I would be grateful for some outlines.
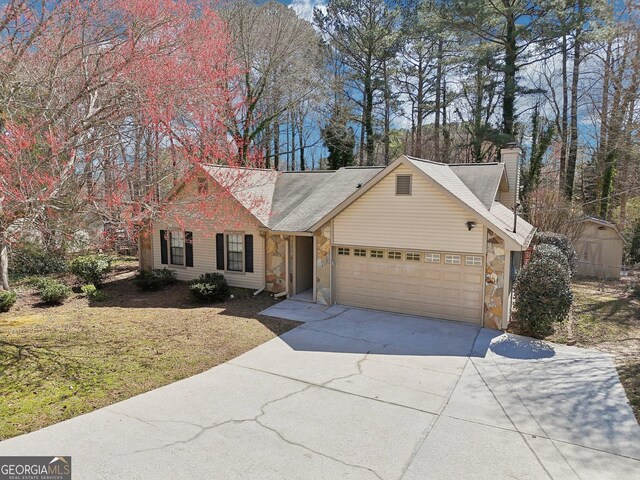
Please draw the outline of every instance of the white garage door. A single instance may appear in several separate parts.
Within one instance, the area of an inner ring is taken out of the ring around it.
[[[397,251],[344,247],[335,249],[334,256],[336,260],[335,277],[336,299],[339,304],[482,324],[483,260],[481,256],[448,253],[444,252],[436,253]]]

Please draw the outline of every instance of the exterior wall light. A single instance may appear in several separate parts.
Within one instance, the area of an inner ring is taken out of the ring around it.
[[[466,224],[467,227],[470,232],[476,225],[476,222],[474,221],[467,221]]]

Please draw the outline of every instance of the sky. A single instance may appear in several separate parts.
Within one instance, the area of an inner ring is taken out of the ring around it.
[[[322,7],[326,4],[325,0],[280,0],[283,4],[289,5],[296,11],[299,16],[308,20],[312,20],[313,9],[317,6]]]

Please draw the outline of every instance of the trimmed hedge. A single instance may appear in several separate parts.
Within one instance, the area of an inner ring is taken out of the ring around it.
[[[87,255],[77,257],[70,262],[69,267],[70,271],[84,284],[92,284],[99,288],[103,283],[106,276],[111,270],[111,264],[112,260],[110,257],[103,255]]]
[[[221,302],[227,300],[230,295],[230,289],[224,276],[219,273],[207,273],[200,276],[199,279],[190,282],[190,291],[193,296],[199,300],[210,302]]]
[[[151,271],[143,270],[139,271],[134,280],[139,289],[143,291],[154,291],[159,290],[169,285],[175,284],[177,281],[176,272],[165,267],[162,269],[155,269]]]
[[[550,257],[539,255],[538,258],[533,259],[520,270],[514,286],[515,300],[515,306],[514,317],[522,327],[531,333],[544,335],[549,332],[553,323],[565,320],[570,313],[573,297],[569,272],[567,268]]]
[[[567,260],[571,277],[575,274],[577,263],[577,255],[573,246],[565,235],[551,232],[537,232],[535,236],[535,242],[537,245],[546,244],[556,246],[564,254]]]
[[[0,312],[8,312],[15,303],[17,299],[17,295],[15,292],[11,291],[0,290]]]

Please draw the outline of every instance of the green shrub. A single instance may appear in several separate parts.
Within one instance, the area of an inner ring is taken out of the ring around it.
[[[200,276],[199,279],[195,280],[190,283],[190,291],[194,297],[202,301],[215,302],[219,302],[224,301],[230,297],[230,289],[224,276],[219,273],[208,273]]]
[[[9,265],[9,272],[12,277],[21,277],[31,275],[47,275],[66,271],[66,263],[64,257],[58,252],[47,251],[39,245],[35,243],[26,243],[12,247]]]
[[[577,264],[577,255],[573,246],[565,235],[549,232],[537,232],[535,238],[535,242],[537,245],[546,244],[552,245],[560,249],[565,256],[567,260],[570,271],[570,275],[574,276]]]
[[[548,333],[553,323],[563,321],[569,314],[573,299],[569,273],[565,267],[549,257],[541,257],[531,261],[520,270],[514,286],[515,300],[515,306],[514,317],[524,329],[533,334],[544,334]]]
[[[41,291],[45,288],[52,283],[60,283],[56,280],[48,277],[36,276],[37,277],[32,277],[27,280],[26,283],[31,286],[35,288],[36,290]]]
[[[143,270],[139,271],[134,280],[134,281],[139,288],[144,291],[154,291],[177,282],[176,272],[165,267],[162,269],[155,269],[151,271]]]
[[[80,256],[71,261],[69,265],[70,271],[82,282],[88,284],[92,284],[99,288],[103,283],[106,276],[111,270],[111,264],[112,260],[110,257],[103,255],[88,255],[84,256]]]
[[[531,258],[533,260],[544,258],[548,258],[553,260],[560,264],[564,268],[570,273],[569,264],[567,258],[563,252],[557,247],[553,245],[545,243],[542,243],[537,246],[534,251]]]
[[[88,297],[99,301],[106,299],[106,294],[102,291],[98,289],[94,284],[88,284],[81,287],[82,293]]]
[[[0,290],[0,312],[8,312],[15,303],[17,299],[17,293],[10,291]]]
[[[51,281],[40,291],[40,297],[44,303],[55,304],[60,304],[64,302],[72,293],[71,288],[59,282],[55,281]]]

